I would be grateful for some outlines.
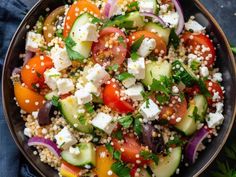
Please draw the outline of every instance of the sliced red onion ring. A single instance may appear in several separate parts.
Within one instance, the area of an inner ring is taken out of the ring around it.
[[[17,67],[13,69],[12,74],[13,75],[20,74],[21,72],[21,68],[17,68]]]
[[[178,0],[172,0],[173,4],[174,3],[177,13],[178,11],[179,17],[179,22],[177,27],[176,32],[177,35],[181,34],[182,30],[183,32],[184,24],[184,18],[182,9],[180,4]]]
[[[109,17],[113,16],[113,14],[117,4],[117,0],[107,0],[109,1],[105,4],[104,11],[103,12],[105,17],[107,18],[111,18]]]
[[[147,16],[153,18],[154,22],[158,22],[165,27],[166,27],[166,25],[164,21],[163,21],[161,17],[160,19],[160,17],[153,14],[154,13],[143,12],[139,14],[142,16]]]
[[[38,145],[46,147],[56,156],[59,158],[61,153],[61,151],[54,142],[48,139],[42,138],[44,137],[38,137],[37,136],[30,138],[28,141],[28,146],[34,146]]]
[[[199,131],[198,129],[198,133],[197,131],[194,136],[190,139],[186,147],[185,148],[185,156],[188,161],[192,164],[195,163],[197,152],[199,146],[206,137],[208,136],[209,132],[205,127],[204,129],[204,125]]]
[[[30,59],[34,56],[34,52],[28,51],[26,51],[25,56],[23,60],[24,61],[23,66],[24,66],[29,60]]]

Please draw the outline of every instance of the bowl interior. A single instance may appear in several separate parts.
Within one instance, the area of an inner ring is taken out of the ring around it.
[[[219,152],[228,136],[229,133],[232,126],[235,113],[235,90],[236,86],[235,75],[235,65],[232,54],[229,49],[229,46],[220,28],[208,13],[197,0],[179,0],[183,8],[185,19],[186,20],[192,15],[204,26],[205,26],[211,37],[216,45],[217,54],[218,56],[216,66],[220,68],[220,70],[223,74],[224,83],[223,84],[225,88],[225,105],[224,112],[225,120],[217,137],[212,140],[213,142],[209,145],[205,151],[200,154],[199,158],[195,164],[187,168],[185,167],[180,167],[180,173],[182,177],[197,176],[205,169]],[[52,9],[64,4],[63,0],[40,0],[28,14],[21,24],[9,47],[3,71],[2,87],[3,101],[5,116],[12,134],[18,146],[24,155],[42,176],[58,177],[57,172],[47,165],[42,163],[38,157],[38,156],[33,155],[33,149],[27,146],[27,138],[23,135],[24,122],[20,116],[20,112],[14,101],[14,95],[12,81],[9,79],[14,68],[22,65],[22,61],[18,58],[20,53],[24,53],[25,39],[28,24],[31,28],[34,25],[40,15],[48,13],[44,10],[48,7]]]

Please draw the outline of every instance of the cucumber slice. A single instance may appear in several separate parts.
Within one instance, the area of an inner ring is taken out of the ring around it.
[[[79,155],[72,154],[67,150],[62,152],[61,155],[64,160],[69,163],[75,166],[80,166],[91,165],[91,167],[96,165],[96,154],[94,145],[91,143],[81,143],[77,145],[79,147],[80,151]]]
[[[135,27],[139,28],[143,27],[145,25],[144,21],[144,17],[140,16],[140,13],[137,11],[133,12],[128,13],[126,18],[125,21],[132,21],[133,23],[133,28],[137,28]]]
[[[151,177],[151,176],[147,171],[146,169],[142,168],[141,169],[139,173],[139,177]]]
[[[93,41],[84,41],[83,42],[78,39],[78,29],[82,26],[88,23],[90,23],[90,19],[91,19],[95,18],[91,15],[87,13],[84,13],[78,17],[74,23],[69,35],[76,43],[76,45],[71,49],[79,53],[86,58],[88,58],[90,55],[90,53]]]
[[[148,86],[152,84],[153,80],[154,79],[159,80],[160,78],[160,76],[165,76],[170,77],[171,75],[171,64],[167,61],[166,60],[162,62],[153,61],[147,64],[146,63],[145,70],[145,78],[141,81],[147,86]]]
[[[179,60],[175,60],[172,64],[173,76],[177,81],[181,81],[187,86],[192,86],[193,84],[198,82],[198,80],[196,76],[191,70],[191,69],[187,67],[189,66],[186,66],[183,62]]]
[[[199,94],[195,96],[194,95],[193,101],[194,99],[194,103],[197,108],[198,112],[197,110],[197,113],[200,117],[201,119],[200,120],[202,123],[205,119],[205,117],[208,105],[207,100],[205,97],[205,96]]]
[[[57,91],[53,91],[45,95],[45,99],[50,101],[51,99],[52,101],[53,96],[59,97],[57,96],[59,96]]]
[[[187,136],[189,136],[193,134],[197,129],[197,125],[195,119],[194,121],[193,115],[195,107],[195,104],[191,103],[190,104],[190,105],[187,111],[187,114],[183,117],[181,121],[175,125],[175,129],[176,128]]]
[[[145,30],[159,34],[164,40],[167,45],[169,42],[169,38],[171,30],[169,28],[165,28],[163,27],[159,24],[154,23],[150,22],[148,23],[144,26],[144,28]]]
[[[157,166],[153,161],[150,165],[150,167],[152,171],[155,175],[157,177],[168,177],[172,176],[175,172],[179,165],[181,160],[182,152],[181,147],[174,147],[171,152],[168,156],[162,157],[159,158],[159,162]]]
[[[76,116],[79,116],[78,109],[78,104],[76,98],[74,96],[70,96],[66,98],[59,101],[59,107],[61,112],[63,116],[69,124],[77,130],[86,133],[90,133],[92,130],[92,125],[88,123],[89,121],[88,119],[84,121],[80,121],[78,117],[77,119]]]

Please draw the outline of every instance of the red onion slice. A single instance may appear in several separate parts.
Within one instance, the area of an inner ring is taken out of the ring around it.
[[[199,146],[202,142],[208,135],[209,133],[208,129],[204,128],[204,125],[199,131],[198,129],[198,133],[197,131],[194,136],[190,139],[186,147],[185,148],[185,156],[188,161],[192,164],[195,163],[197,152]]]
[[[160,17],[153,14],[154,13],[143,12],[139,14],[142,16],[145,16],[153,18],[154,23],[155,22],[158,22],[165,27],[166,27],[166,23],[161,19],[163,18],[160,18]]]
[[[12,74],[13,75],[20,74],[21,72],[21,68],[17,68],[17,67],[13,69]]]
[[[108,1],[105,5],[103,13],[106,18],[111,18],[109,17],[113,16],[113,14],[116,8],[117,2],[117,0],[108,0]]]
[[[61,151],[57,146],[57,144],[52,141],[48,139],[42,138],[44,137],[38,137],[37,136],[30,138],[28,141],[28,146],[33,146],[40,145],[48,148],[55,156],[59,158],[61,153]]]
[[[34,52],[28,51],[26,51],[25,56],[23,60],[24,61],[23,66],[34,56]]]
[[[182,30],[183,32],[184,24],[184,18],[182,8],[179,2],[177,1],[179,0],[172,0],[173,4],[174,3],[177,13],[178,11],[179,17],[179,22],[177,27],[176,32],[177,35],[181,34]]]

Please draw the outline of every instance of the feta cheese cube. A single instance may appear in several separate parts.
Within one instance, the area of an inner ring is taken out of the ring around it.
[[[213,81],[218,82],[222,82],[223,78],[222,80],[222,73],[218,73],[220,72],[213,74]]]
[[[145,77],[145,61],[143,57],[138,58],[136,61],[133,61],[130,57],[128,60],[128,71],[129,73],[134,75],[136,79],[144,79]]]
[[[172,92],[175,94],[179,93],[179,88],[177,86],[173,86],[172,88]]]
[[[158,118],[158,114],[160,113],[160,110],[157,104],[156,104],[150,99],[149,99],[143,103],[140,108],[140,112],[141,114],[144,118],[145,119],[148,121],[150,120],[154,120]]]
[[[80,154],[80,150],[79,147],[72,147],[72,146],[69,148],[69,152],[74,155],[79,155]]]
[[[52,69],[47,69],[44,73],[45,84],[46,83],[50,89],[55,90],[57,89],[57,86],[56,81],[61,77],[61,73],[56,70],[55,68],[50,68]]]
[[[209,71],[207,67],[205,66],[203,66],[199,68],[200,70],[200,75],[203,77],[207,77],[209,75]]]
[[[88,75],[86,77],[87,80],[91,82],[97,87],[101,86],[104,83],[110,79],[110,76],[102,66],[98,64],[95,64],[93,68],[92,68],[88,71]]]
[[[31,129],[30,129],[26,127],[25,129],[24,127],[24,135],[30,138],[31,136],[32,138],[32,133]]]
[[[160,4],[160,9],[159,13],[162,14],[163,14],[167,13],[169,8],[169,4],[162,4],[161,6]]]
[[[101,89],[96,87],[93,83],[89,82],[87,84],[86,82],[84,89],[88,91],[90,93],[95,95],[96,96],[100,96],[101,90]]]
[[[113,130],[116,126],[116,125],[113,121],[112,117],[109,115],[102,112],[98,113],[92,121],[92,123],[91,123],[93,126],[102,130],[109,135],[111,134]]]
[[[179,14],[176,12],[172,12],[162,15],[160,15],[160,16],[165,23],[169,25],[168,26],[172,28],[172,27],[176,27],[178,25],[179,19]]]
[[[31,31],[27,33],[26,40],[26,44],[25,48],[27,51],[36,52],[40,49],[39,48],[44,46],[45,40],[44,42],[44,37],[40,34],[39,34]]]
[[[74,90],[74,85],[72,80],[67,78],[61,78],[56,81],[56,82],[58,90],[58,94],[60,95],[64,94],[69,93],[69,92]]]
[[[67,68],[67,67],[71,66],[72,63],[68,56],[65,46],[64,48],[60,48],[59,46],[56,46],[52,48],[50,52],[50,57],[52,58],[55,68],[59,71],[60,71]]]
[[[197,22],[197,21],[191,19],[186,23],[185,24],[185,29],[189,31],[191,30],[195,32],[199,32],[199,33],[205,30],[205,27],[204,27]]]
[[[95,24],[87,23],[86,24],[81,26],[81,27],[77,29],[77,32],[72,34],[72,36],[74,40],[79,42],[82,41],[97,41],[98,37],[98,35],[97,26]]]
[[[221,113],[215,112],[217,113],[209,113],[208,118],[206,120],[207,123],[209,128],[214,128],[219,125],[223,123],[224,117]]]
[[[85,104],[91,101],[92,101],[92,96],[88,91],[84,89],[79,89],[81,90],[77,90],[75,93],[75,96],[77,99],[78,104],[81,105]]]
[[[130,77],[122,81],[122,84],[127,88],[128,88],[135,84],[136,80],[134,77]]]
[[[126,90],[125,89],[125,94],[129,97],[134,101],[138,101],[143,100],[142,92],[144,91],[142,84],[137,84],[131,87]]]
[[[215,104],[216,108],[216,112],[221,113],[223,112],[223,108],[224,104],[220,102],[219,102]]]
[[[156,48],[156,40],[154,39],[145,38],[142,42],[137,52],[140,56],[145,58],[146,57]]]
[[[155,5],[154,1],[142,0],[140,0],[138,1],[140,12],[143,12],[156,13],[152,10],[154,9],[156,4]]]
[[[57,145],[65,150],[65,149],[69,149],[69,147],[77,143],[77,141],[70,131],[69,131],[67,127],[65,127],[56,135],[55,136],[55,137]]]

